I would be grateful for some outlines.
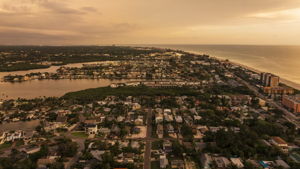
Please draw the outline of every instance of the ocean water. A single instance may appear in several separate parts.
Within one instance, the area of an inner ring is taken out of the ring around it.
[[[231,61],[250,67],[263,72],[269,72],[277,75],[281,77],[283,82],[296,88],[300,89],[300,46],[266,46],[244,45],[147,45],[149,46],[176,49],[204,54],[223,59],[228,59]]]

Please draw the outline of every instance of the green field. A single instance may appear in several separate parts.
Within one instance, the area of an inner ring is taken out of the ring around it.
[[[86,138],[89,136],[84,132],[74,132],[70,134],[74,135],[73,136],[81,138]]]
[[[5,143],[0,145],[0,150],[11,147],[12,143],[6,142]]]

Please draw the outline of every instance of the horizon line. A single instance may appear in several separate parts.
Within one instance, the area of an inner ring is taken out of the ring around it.
[[[65,44],[67,45],[56,45],[48,44],[50,45],[32,44],[23,44],[18,45],[4,44],[0,44],[1,47],[6,47],[4,46],[13,47],[20,47],[25,46],[23,47],[29,46],[27,47],[33,46],[38,47],[36,46],[43,47],[64,47],[64,46],[66,47],[87,46],[85,47],[92,46],[135,46],[142,45],[141,47],[149,45],[148,47],[152,47],[151,45],[200,45],[204,46],[208,45],[215,46],[300,46],[300,44],[261,44],[220,44],[217,43],[215,44],[210,43],[206,44],[197,44],[193,43],[189,44],[189,43],[184,44],[180,43],[175,43],[171,44],[165,43],[151,43],[131,44],[127,44],[123,43],[125,44],[89,44],[83,45],[85,44],[79,45],[75,45],[77,44],[71,45]]]

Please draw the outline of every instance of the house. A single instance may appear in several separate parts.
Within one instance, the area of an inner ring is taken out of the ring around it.
[[[244,165],[241,160],[240,158],[230,158],[230,160],[232,163],[234,165],[239,168],[243,168],[244,166]]]
[[[196,139],[202,139],[203,138],[203,134],[198,130],[196,130],[196,133],[192,136]]]
[[[113,83],[109,86],[112,88],[117,88],[118,86],[118,84],[114,83]]]
[[[201,120],[202,118],[202,117],[198,115],[194,115],[194,120],[197,121]]]
[[[133,112],[128,112],[127,114],[129,115],[127,117],[130,122],[134,122],[135,118],[135,113]]]
[[[35,147],[30,147],[24,148],[21,150],[27,154],[32,154],[40,151],[40,147],[38,146],[33,146]]]
[[[200,158],[203,169],[211,169],[210,165],[211,165],[213,160],[211,156],[209,154],[205,153],[201,155],[201,160]]]
[[[111,130],[108,128],[101,128],[97,131],[100,133],[106,134],[110,134]]]
[[[133,111],[134,110],[138,110],[141,109],[141,105],[137,103],[133,103],[132,106]]]
[[[166,168],[168,165],[168,160],[165,154],[164,155],[160,155],[160,168]]]
[[[266,101],[260,98],[258,98],[258,104],[263,107],[266,105]]]
[[[172,142],[168,140],[167,140],[163,142],[163,150],[167,153],[172,152]]]
[[[281,160],[275,160],[276,165],[285,169],[289,169],[290,167],[285,161]]]
[[[167,130],[169,134],[173,134],[174,132],[174,128],[172,124],[167,124]]]
[[[178,123],[182,123],[183,121],[182,116],[177,115],[176,117],[175,115],[175,121]]]
[[[140,145],[138,141],[132,141],[130,145],[133,149],[137,149],[140,148]]]
[[[256,168],[260,168],[260,164],[255,160],[254,160],[249,159],[245,161],[250,164],[254,167]]]
[[[230,97],[230,101],[231,105],[242,105],[246,104],[246,105],[251,103],[251,97],[248,95],[231,95]]]
[[[158,136],[158,138],[163,138],[164,130],[163,129],[163,125],[162,124],[158,124],[157,127],[156,133]]]
[[[39,159],[38,158],[37,164],[38,168],[47,168],[47,165],[55,163],[57,161],[55,159],[43,158]]]
[[[98,128],[97,124],[87,124],[85,127],[85,132],[90,135],[94,134],[98,134]]]
[[[186,168],[185,167],[185,164],[183,160],[172,160],[171,163],[171,168],[182,169]]]
[[[125,117],[123,116],[118,116],[117,118],[117,122],[123,122],[125,119]]]
[[[134,153],[124,153],[124,162],[127,163],[134,163],[134,158],[133,160],[134,156]]]
[[[195,142],[194,143],[194,147],[195,151],[199,152],[203,150],[206,146],[206,143],[202,142],[197,142],[199,141]]]
[[[164,118],[163,119],[163,115],[161,113],[157,113],[155,118],[155,122],[158,123],[162,123]]]
[[[171,109],[164,109],[164,113],[169,114],[173,113],[172,112]]]
[[[143,116],[138,116],[138,117],[135,121],[135,125],[143,125],[144,119],[143,121]]]
[[[119,141],[119,145],[121,149],[122,148],[128,147],[129,143],[129,141],[127,140],[123,140],[125,141]]]
[[[67,117],[60,113],[59,114],[56,119],[56,123],[66,123],[67,121]]]
[[[0,130],[0,145],[4,143],[5,143],[6,139],[5,141],[6,135],[6,133],[5,132],[1,132]]]
[[[91,153],[91,155],[96,159],[100,161],[102,161],[102,157],[101,156],[106,152],[104,151],[97,150],[93,150],[89,152]]]
[[[23,140],[26,142],[30,141],[34,135],[35,133],[35,131],[26,131],[23,136]]]
[[[270,142],[274,145],[280,148],[280,150],[282,150],[284,152],[288,152],[288,145],[282,138],[278,137],[272,137]]]
[[[24,133],[24,131],[20,130],[16,131],[8,132],[0,132],[0,144],[4,144],[2,143],[18,140],[23,139]]]
[[[94,120],[85,120],[84,123],[85,125],[92,124],[97,124],[97,121],[93,119]]]
[[[203,126],[199,125],[195,128],[198,130],[200,130],[201,133],[205,133],[206,132],[209,130],[207,126]]]
[[[58,128],[62,128],[65,127],[65,123],[53,122],[45,122],[44,130],[47,132],[54,130]]]
[[[224,129],[225,131],[229,130],[225,127],[209,127],[209,130],[212,132],[218,132],[220,130]]]
[[[120,134],[121,130],[118,125],[113,125],[111,131],[113,134],[118,135]]]
[[[173,115],[168,114],[164,114],[164,119],[168,122],[173,122],[174,120]]]
[[[229,160],[227,158],[223,157],[214,157],[213,160],[215,161],[217,168],[223,169],[227,167],[231,164]]]

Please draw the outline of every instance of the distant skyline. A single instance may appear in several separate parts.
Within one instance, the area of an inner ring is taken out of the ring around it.
[[[108,0],[0,0],[0,45],[99,45],[122,44],[240,44],[263,45],[300,45],[300,21],[300,0]]]

